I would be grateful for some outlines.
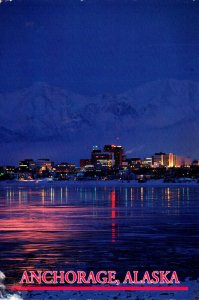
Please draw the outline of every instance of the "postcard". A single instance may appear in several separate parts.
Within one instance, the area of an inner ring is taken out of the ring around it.
[[[0,0],[0,299],[19,300],[104,300],[119,299],[146,300],[199,300],[199,252],[198,248],[199,224],[198,220],[199,208],[199,50],[198,36],[199,30],[199,0]]]

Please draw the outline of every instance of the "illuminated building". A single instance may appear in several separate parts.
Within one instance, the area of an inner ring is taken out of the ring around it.
[[[95,166],[99,165],[99,164],[104,167],[110,167],[114,166],[115,162],[114,158],[114,154],[112,153],[96,153],[92,155],[94,156],[93,157],[92,161]]]
[[[91,160],[94,165],[96,162],[96,156],[100,154],[102,152],[100,148],[98,147],[100,146],[93,146],[91,154]]]
[[[15,166],[5,166],[3,169],[6,174],[14,174],[16,169]]]
[[[147,157],[143,159],[141,163],[142,163],[143,166],[147,167],[151,167],[152,165],[152,157]]]
[[[128,162],[128,166],[130,167],[134,167],[140,165],[141,163],[141,159],[139,158],[129,158],[125,160]]]
[[[191,164],[192,163],[191,158],[183,156],[181,156],[177,155],[176,158],[176,167],[180,167],[182,166],[189,167]]]
[[[76,167],[75,164],[72,164],[64,162],[63,163],[57,164],[55,168],[55,171],[58,173],[72,173],[74,172]]]
[[[199,166],[199,160],[194,160],[192,163],[193,166]]]
[[[80,159],[80,168],[84,168],[85,166],[90,165],[92,164],[92,160],[90,159]]]
[[[169,167],[175,167],[176,163],[176,155],[175,155],[172,153],[168,153],[168,154],[161,152],[159,153],[155,153],[154,157],[153,155],[152,158],[152,163],[153,167],[162,167],[160,166]]]
[[[45,159],[38,159],[36,162],[36,166],[39,173],[40,175],[43,172],[48,171],[52,171],[53,167],[53,162],[49,159],[43,158]]]
[[[110,151],[106,151],[102,152],[102,150],[98,147],[100,146],[94,146],[91,153],[91,158],[92,164],[96,167],[108,167],[110,168],[114,166],[115,162],[114,157],[114,153],[107,153]]]
[[[26,172],[30,171],[34,171],[36,167],[36,165],[33,159],[26,159],[19,162],[19,171],[28,171]]]
[[[36,168],[36,165],[33,159],[27,159],[20,161],[19,164],[18,172],[16,174],[18,179],[21,180],[29,180],[33,179],[34,175],[34,172]]]
[[[83,169],[83,171],[90,172],[96,171],[95,170],[95,166],[93,165],[86,165]]]
[[[16,173],[16,169],[15,166],[1,166],[0,169],[0,180],[5,179],[12,179],[14,178]]]
[[[153,167],[158,167],[163,166],[163,158],[165,154],[166,153],[160,152],[159,153],[155,153],[152,157],[152,163]]]
[[[163,157],[163,165],[167,167],[175,167],[176,163],[176,155],[172,154],[174,153],[170,153],[168,154],[164,154]]]
[[[121,166],[123,161],[123,157],[124,153],[123,148],[122,146],[110,145],[105,145],[103,151],[104,149],[104,152],[114,153],[115,166]]]

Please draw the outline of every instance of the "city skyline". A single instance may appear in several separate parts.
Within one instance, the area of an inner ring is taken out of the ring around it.
[[[20,163],[27,162],[27,161],[31,162],[31,161],[37,164],[41,161],[45,161],[56,165],[63,164],[69,164],[81,167],[81,161],[88,161],[88,165],[93,163],[93,161],[97,162],[101,160],[108,160],[113,161],[113,164],[109,165],[111,168],[113,165],[124,166],[125,168],[125,164],[123,165],[122,164],[130,160],[140,160],[141,164],[145,161],[145,164],[148,164],[152,166],[156,166],[152,162],[157,155],[157,160],[162,161],[162,165],[164,165],[165,158],[162,157],[171,155],[175,156],[175,160],[178,158],[179,161],[190,161],[190,163],[197,161],[199,162],[199,158],[193,158],[188,155],[180,155],[176,153],[172,152],[167,152],[157,151],[152,154],[149,154],[145,156],[139,155],[135,156],[129,155],[125,149],[122,145],[107,144],[103,146],[97,145],[92,146],[88,151],[87,156],[82,156],[78,157],[76,161],[71,161],[66,158],[65,160],[55,160],[51,157],[46,156],[40,157],[23,157],[18,161],[16,161],[12,166],[20,165]],[[115,156],[114,151],[107,147],[112,147],[118,149],[122,150],[117,151]],[[11,166],[11,165],[5,163],[0,165],[1,166]],[[103,155],[107,155],[113,153],[114,156],[109,156],[103,157]],[[172,158],[173,163],[174,162],[174,158]],[[166,160],[170,158],[168,157]],[[148,163],[146,162],[148,159]],[[174,163],[173,164],[174,167]]]
[[[95,180],[126,180],[128,183],[131,180],[138,180],[139,183],[144,183],[148,180],[155,179],[163,179],[163,183],[176,183],[197,181],[198,184],[199,159],[195,160],[189,159],[191,158],[179,156],[173,153],[156,152],[152,156],[144,158],[136,157],[128,157],[125,153],[124,148],[120,145],[107,144],[102,147],[97,146],[93,146],[87,158],[80,158],[78,165],[67,161],[56,163],[48,158],[33,159],[31,158],[22,160],[18,162],[18,166],[0,166],[0,180],[27,181],[39,182],[38,180],[50,182],[51,181],[63,181],[70,180],[74,181]]]

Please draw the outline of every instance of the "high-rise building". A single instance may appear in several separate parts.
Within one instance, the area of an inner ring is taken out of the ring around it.
[[[93,160],[92,160],[94,165],[96,166],[100,164],[101,166],[106,167],[113,167],[115,163],[114,156],[114,154],[112,153],[95,153],[93,156]]]
[[[101,153],[102,152],[99,146],[93,146],[91,154],[91,160],[94,165],[96,161],[96,157],[95,159],[96,155],[97,155]]]
[[[152,165],[155,167],[162,167],[160,166],[169,167],[175,167],[176,163],[176,156],[172,153],[168,153],[168,154],[161,152],[159,153],[155,153],[153,157],[152,155]]]
[[[163,165],[167,167],[175,167],[176,163],[176,155],[175,155],[172,153],[167,153],[169,154],[164,154],[163,157]]]
[[[154,167],[158,167],[163,166],[163,158],[165,154],[166,153],[160,152],[159,153],[155,153],[152,157],[152,164]]]
[[[105,145],[104,148],[104,152],[107,152],[114,153],[115,166],[120,166],[122,165],[123,157],[124,153],[123,148],[122,146],[110,145]]]

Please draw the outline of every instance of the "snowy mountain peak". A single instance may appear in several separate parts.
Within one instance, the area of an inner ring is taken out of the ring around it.
[[[199,105],[199,82],[181,81],[171,79],[169,80],[159,80],[142,85],[120,95],[100,95],[93,97],[83,95],[79,95],[66,91],[62,88],[54,87],[42,82],[35,83],[32,87],[28,88],[12,93],[0,95],[0,103],[1,107],[0,116],[0,135],[1,145],[10,144],[22,145],[22,143],[26,143],[27,149],[38,148],[38,144],[45,143],[45,146],[50,141],[56,150],[58,143],[63,143],[64,147],[67,149],[65,153],[72,156],[76,152],[71,153],[72,145],[77,145],[78,150],[82,147],[87,148],[94,144],[112,143],[118,141],[129,147],[135,146],[135,149],[149,149],[149,151],[158,150],[160,146],[167,151],[177,151],[181,153],[189,153],[194,138],[199,147],[198,119]],[[44,147],[43,151],[49,151],[48,147]],[[196,149],[194,155],[198,154]]]

